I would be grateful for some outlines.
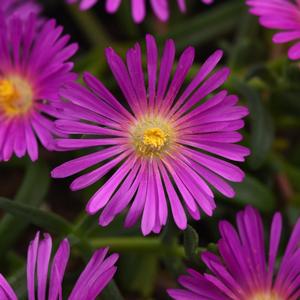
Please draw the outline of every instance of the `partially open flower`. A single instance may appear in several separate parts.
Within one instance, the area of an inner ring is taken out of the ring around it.
[[[50,268],[50,260],[52,249],[52,237],[48,234],[44,234],[44,239],[40,241],[40,234],[37,233],[35,239],[30,244],[28,248],[27,263],[27,292],[29,300],[46,300],[44,299],[53,300],[59,299],[78,300],[94,300],[111,280],[116,272],[116,268],[115,264],[118,259],[117,253],[107,257],[108,247],[95,251],[88,264],[81,274],[73,288],[68,298],[63,298],[62,291],[62,284],[64,275],[70,254],[70,245],[67,239],[63,240],[60,244],[57,251],[54,256]],[[0,300],[18,300],[17,296],[5,278],[0,273]]]

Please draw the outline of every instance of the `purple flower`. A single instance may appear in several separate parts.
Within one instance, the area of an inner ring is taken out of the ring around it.
[[[168,201],[178,228],[185,229],[188,224],[184,206],[192,217],[197,220],[201,217],[199,207],[210,217],[215,207],[214,196],[210,184],[227,197],[234,197],[234,190],[224,179],[236,182],[242,181],[245,175],[239,168],[225,160],[230,160],[242,162],[249,153],[248,148],[234,144],[242,139],[242,135],[236,131],[245,126],[242,118],[248,114],[248,109],[237,105],[238,97],[223,90],[214,95],[208,95],[223,84],[229,75],[229,69],[224,66],[209,76],[223,55],[221,50],[217,51],[208,58],[191,82],[184,85],[188,73],[193,63],[195,52],[194,48],[188,47],[179,58],[177,68],[171,80],[171,76],[175,57],[175,45],[171,39],[166,42],[160,65],[158,63],[158,50],[155,40],[150,34],[146,36],[147,59],[147,90],[142,65],[142,52],[139,44],[128,51],[126,65],[113,49],[107,48],[106,53],[107,61],[129,107],[121,104],[102,83],[89,73],[83,74],[87,88],[75,83],[68,84],[61,92],[61,96],[70,102],[61,105],[61,119],[56,122],[57,129],[67,134],[84,135],[85,138],[58,139],[57,146],[61,149],[70,150],[97,147],[95,152],[67,162],[52,171],[52,176],[56,178],[64,178],[88,169],[88,172],[74,180],[71,186],[71,190],[80,190],[100,181],[105,184],[93,195],[87,206],[87,212],[92,215],[103,209],[99,222],[103,227],[107,225],[129,205],[130,206],[125,223],[127,227],[135,224],[138,219],[142,216],[142,232],[146,235],[152,231],[158,233],[168,220]]]
[[[0,0],[0,11],[5,17],[6,18],[10,18],[15,16],[20,17],[20,18],[25,20],[31,13],[38,14],[41,12],[41,6],[35,1],[37,0],[26,0],[28,1],[20,0]]]
[[[172,289],[168,290],[169,295],[174,299],[180,300],[193,299],[230,300],[295,300],[300,299],[300,217],[293,231],[282,258],[277,271],[275,266],[277,259],[278,249],[280,241],[282,226],[282,218],[280,213],[276,213],[273,218],[271,229],[269,244],[269,249],[267,253],[265,247],[264,229],[261,216],[257,210],[249,206],[243,211],[237,213],[237,231],[228,221],[221,221],[219,227],[221,238],[218,243],[219,255],[207,252],[202,255],[202,259],[211,273],[203,275],[191,269],[188,270],[188,274],[180,277],[179,282],[185,289]]]
[[[39,233],[37,233],[35,239],[30,244],[28,248],[27,263],[27,282],[28,300],[44,300],[46,299],[51,300],[62,299],[62,283],[67,263],[68,263],[70,252],[70,246],[67,239],[63,240],[60,244],[57,251],[54,256],[51,267],[49,266],[52,248],[52,240],[50,234],[44,234],[44,240],[39,240]],[[95,251],[88,264],[81,274],[67,299],[71,300],[86,299],[91,300],[95,299],[112,279],[117,269],[115,264],[118,259],[118,254],[113,254],[106,258],[108,247]],[[17,296],[5,278],[0,273],[0,300],[18,300]],[[51,276],[48,281],[48,271]]]
[[[272,29],[276,29],[280,31],[273,36],[273,43],[285,43],[295,41],[297,42],[292,46],[290,48],[288,52],[288,57],[293,60],[300,59],[300,1],[282,0],[247,0],[246,2],[250,7],[250,11],[251,13],[260,17],[259,20],[261,25],[268,28]]]
[[[151,6],[155,15],[162,21],[167,21],[169,17],[169,0],[149,0]],[[132,15],[135,22],[138,23],[142,22],[145,17],[146,13],[146,0],[132,0]],[[80,3],[80,9],[84,10],[88,9],[95,5],[99,0],[66,0],[69,4]],[[110,13],[115,13],[118,9],[121,4],[122,0],[106,0],[106,11]],[[177,0],[177,2],[181,11],[185,11],[186,7],[185,0]],[[213,0],[201,0],[204,4],[209,4],[213,3]]]
[[[15,17],[7,21],[0,17],[0,160],[8,161],[14,153],[19,157],[25,156],[26,151],[32,160],[36,160],[38,156],[38,148],[37,139],[41,142],[43,146],[49,150],[54,150],[53,136],[63,136],[54,126],[53,119],[56,113],[52,106],[53,102],[60,102],[58,91],[65,83],[76,79],[76,75],[71,72],[74,64],[67,60],[77,51],[77,44],[67,45],[70,37],[62,34],[63,27],[57,27],[54,20],[41,23],[32,15],[25,20]]]

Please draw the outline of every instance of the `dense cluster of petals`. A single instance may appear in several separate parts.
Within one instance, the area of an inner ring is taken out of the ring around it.
[[[155,15],[162,21],[167,21],[169,17],[169,9],[170,11],[169,4],[170,0],[149,0],[152,9]],[[134,21],[138,23],[142,22],[145,17],[146,13],[146,4],[147,0],[131,0],[131,6],[132,14]],[[89,9],[95,5],[100,0],[65,0],[70,4],[76,3],[80,3],[80,8],[83,10]],[[106,11],[110,13],[115,13],[119,8],[121,4],[122,0],[106,0]],[[183,13],[186,9],[186,0],[177,0],[178,6]],[[211,4],[214,0],[200,0],[206,4]]]
[[[293,60],[297,60],[300,59],[300,1],[298,0],[295,1],[291,0],[246,0],[246,2],[250,8],[250,12],[255,15],[259,16],[259,20],[261,25],[267,28],[274,29],[280,31],[273,35],[273,43],[282,43],[295,42],[295,44],[290,47],[288,53],[288,57]]]
[[[158,58],[158,50],[155,39],[149,34],[146,38],[147,60],[147,76],[143,71],[141,46],[137,44],[127,52],[125,64],[121,58],[111,47],[106,50],[106,57],[110,68],[127,103],[128,109],[97,79],[89,73],[84,74],[85,87],[76,83],[69,84],[62,90],[61,95],[65,102],[60,108],[62,117],[56,122],[56,128],[63,133],[73,135],[73,138],[57,139],[57,145],[59,149],[70,150],[96,147],[95,152],[70,161],[52,170],[52,176],[56,178],[67,177],[88,169],[87,173],[78,177],[71,185],[71,190],[80,190],[102,180],[109,173],[113,172],[109,179],[104,181],[102,186],[92,197],[87,206],[87,212],[92,215],[103,209],[99,222],[103,226],[107,225],[128,206],[130,206],[125,222],[126,226],[132,226],[141,216],[143,233],[148,234],[152,231],[158,233],[167,221],[169,203],[175,222],[180,229],[185,229],[187,225],[186,211],[197,221],[200,217],[200,208],[211,217],[216,206],[211,185],[227,197],[234,197],[234,190],[226,181],[241,182],[244,177],[243,171],[229,161],[242,162],[249,153],[248,149],[236,143],[241,141],[242,135],[237,131],[245,125],[243,119],[248,113],[248,108],[238,105],[238,96],[230,95],[225,89],[211,94],[225,82],[229,74],[229,68],[223,67],[213,72],[222,56],[222,51],[218,50],[205,61],[191,82],[186,82],[186,78],[194,60],[195,49],[189,46],[180,56],[175,73],[172,77],[172,70],[175,59],[175,43],[171,40],[166,41],[160,64]]]
[[[270,234],[268,252],[265,248],[264,228],[262,218],[258,211],[248,205],[245,210],[238,213],[236,218],[237,226],[236,230],[228,221],[221,221],[219,227],[221,238],[218,242],[219,255],[209,252],[202,253],[202,259],[211,273],[202,274],[192,269],[188,269],[188,274],[180,277],[179,282],[183,289],[171,289],[167,292],[175,300],[197,299],[227,300],[296,300],[300,298],[300,220],[298,219],[288,242],[283,256],[280,261],[279,266],[276,272],[276,265],[282,229],[282,217],[280,213],[276,213],[273,218]]]
[[[60,102],[59,89],[66,83],[74,80],[78,77],[72,72],[73,63],[68,60],[74,55],[78,48],[76,44],[69,44],[70,36],[62,34],[63,28],[53,20],[46,21],[41,23],[33,13],[26,18],[21,18],[17,15],[8,19],[0,16],[0,160],[8,161],[14,153],[17,157],[23,157],[27,153],[33,161],[38,158],[38,139],[47,150],[55,150],[54,138],[58,136],[66,136],[57,131],[53,122],[56,112],[53,108],[53,103]]]
[[[7,19],[17,16],[18,17],[25,20],[26,19],[32,14],[38,15],[41,12],[42,8],[40,4],[35,0],[0,0],[0,16],[1,14]]]
[[[68,298],[63,298],[62,291],[62,284],[64,275],[70,255],[70,245],[68,240],[64,239],[60,244],[54,256],[50,267],[50,261],[52,249],[52,237],[48,234],[44,234],[44,239],[40,239],[40,234],[37,233],[35,239],[30,244],[28,248],[27,261],[27,288],[28,300],[46,300],[44,299],[53,300],[61,299],[76,300],[94,300],[101,292],[113,277],[116,271],[115,263],[118,259],[118,254],[113,254],[106,258],[109,248],[105,248],[95,251],[90,260],[75,284]],[[18,298],[11,286],[4,277],[0,273],[0,300],[17,300]]]

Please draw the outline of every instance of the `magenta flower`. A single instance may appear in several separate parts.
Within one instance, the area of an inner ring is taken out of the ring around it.
[[[35,239],[30,244],[28,248],[27,263],[27,282],[28,300],[44,300],[46,299],[51,300],[62,299],[62,284],[65,271],[69,259],[70,251],[70,246],[67,239],[63,240],[60,244],[57,251],[54,256],[51,267],[49,266],[52,248],[52,240],[50,234],[44,234],[44,240],[39,240],[39,233],[37,233]],[[94,300],[112,279],[117,269],[115,264],[118,259],[118,254],[113,254],[105,259],[109,248],[105,248],[95,251],[89,262],[84,270],[81,274],[67,300],[75,300],[82,299]],[[5,278],[0,273],[0,300],[18,300],[17,296]],[[48,281],[48,271],[51,276]]]
[[[126,226],[131,226],[142,216],[142,231],[145,235],[151,232],[159,232],[167,220],[169,202],[175,222],[179,228],[186,229],[187,219],[184,207],[195,220],[200,218],[200,208],[211,217],[216,206],[210,184],[227,197],[234,197],[234,191],[224,179],[238,182],[243,180],[244,174],[239,168],[225,160],[242,161],[249,153],[248,148],[234,144],[243,138],[237,131],[245,125],[242,118],[248,114],[248,108],[237,106],[238,98],[223,90],[214,95],[208,95],[223,84],[229,75],[229,69],[224,67],[209,76],[221,58],[223,51],[217,51],[208,58],[192,81],[183,89],[183,84],[193,63],[195,52],[194,48],[189,47],[181,54],[174,76],[170,79],[175,58],[175,45],[171,39],[166,42],[158,71],[158,50],[154,37],[146,35],[148,88],[146,89],[142,65],[142,55],[139,43],[127,52],[127,66],[112,48],[106,50],[107,61],[128,105],[124,106],[106,89],[104,85],[89,73],[83,74],[87,88],[73,82],[61,91],[61,95],[70,102],[61,105],[61,119],[56,122],[57,129],[67,134],[84,135],[86,138],[58,139],[57,146],[62,149],[69,150],[97,147],[95,152],[70,161],[52,170],[52,177],[61,178],[73,175],[94,166],[94,170],[78,177],[71,185],[71,190],[80,190],[105,178],[105,182],[89,201],[87,208],[88,214],[94,214],[103,209],[99,222],[102,226],[107,225],[129,205],[130,207],[125,223]],[[107,181],[105,176],[113,171],[116,170]]]
[[[67,60],[77,51],[77,44],[67,45],[70,36],[62,36],[62,27],[57,27],[54,20],[41,23],[32,15],[25,20],[15,17],[6,22],[0,18],[0,160],[8,161],[14,153],[19,157],[24,156],[27,152],[32,160],[36,160],[38,156],[38,148],[37,139],[41,142],[43,146],[49,150],[54,150],[54,136],[63,136],[54,126],[53,119],[55,112],[51,103],[60,101],[58,94],[59,89],[66,83],[76,79],[75,74],[71,73],[73,64]]]
[[[281,31],[273,36],[273,43],[285,43],[295,41],[297,42],[292,46],[290,48],[288,52],[288,57],[293,60],[300,59],[300,1],[282,0],[247,0],[246,2],[250,7],[250,11],[251,13],[260,17],[259,20],[261,25],[267,28],[280,30]]]
[[[271,229],[269,244],[269,249],[267,253],[265,248],[264,229],[261,216],[257,210],[251,207],[247,207],[244,211],[239,212],[237,216],[237,230],[227,221],[220,222],[219,226],[221,237],[218,243],[219,255],[207,252],[202,255],[202,259],[211,273],[203,275],[191,269],[188,270],[188,274],[180,277],[179,282],[185,289],[172,289],[168,290],[169,295],[174,299],[179,300],[194,299],[229,300],[296,300],[300,298],[300,217],[293,231],[282,258],[277,271],[275,265],[276,263],[282,228],[282,218],[280,213],[276,213],[273,218]]]
[[[155,15],[162,21],[167,21],[169,17],[169,0],[149,0],[152,9]],[[132,10],[132,15],[135,22],[138,23],[142,22],[144,20],[146,13],[146,0],[131,0]],[[95,5],[99,0],[66,0],[69,4],[80,3],[80,9],[84,10],[88,9]],[[118,9],[121,4],[122,0],[106,0],[106,11],[110,13],[115,13]],[[185,0],[177,0],[180,10],[184,12],[186,9]],[[201,0],[204,4],[209,4],[213,3],[213,0]]]
[[[4,13],[2,14],[7,18],[15,17],[16,16],[21,18],[25,20],[31,13],[38,14],[41,12],[41,6],[34,0],[26,0],[28,1],[20,0],[0,0],[0,13]]]

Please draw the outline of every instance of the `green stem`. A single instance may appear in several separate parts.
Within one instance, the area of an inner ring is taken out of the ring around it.
[[[216,7],[212,10],[208,10],[208,12],[201,14],[201,17],[197,16],[190,19],[184,22],[181,22],[180,26],[174,25],[168,32],[168,38],[172,38],[176,40],[176,48],[182,50],[189,44],[193,45],[195,44],[199,45],[209,41],[214,41],[218,38],[223,36],[234,29],[239,22],[241,13],[244,9],[245,5],[240,1],[224,1],[225,3]],[[163,43],[167,36],[158,37],[159,43]],[[203,30],[207,28],[210,30]],[[184,36],[184,39],[180,38]]]
[[[181,258],[186,258],[185,252],[183,247],[179,245],[173,245],[169,246],[163,243],[160,238],[152,238],[130,237],[116,237],[114,238],[106,238],[94,239],[90,240],[90,243],[93,248],[99,248],[109,246],[111,251],[122,252],[130,252],[134,251],[143,252],[154,253],[162,255],[174,255]]]
[[[108,36],[103,29],[102,25],[101,24],[97,18],[93,13],[92,11],[80,11],[77,6],[68,5],[67,8],[71,15],[80,26],[80,28],[89,41],[92,47],[106,47],[110,45],[110,40]]]
[[[115,300],[122,300],[124,299],[119,289],[114,280],[112,280],[108,285],[102,292],[101,295],[101,299],[108,300],[114,299]]]
[[[35,163],[31,163],[27,165],[26,173],[23,180],[22,184],[18,190],[15,197],[14,196],[14,201],[9,202],[9,204],[22,205],[27,205],[27,207],[35,209],[39,207],[45,199],[45,196],[49,188],[49,183],[50,183],[48,166],[40,161]],[[6,251],[12,247],[12,246],[18,239],[29,225],[31,220],[25,219],[13,214],[8,214],[1,217],[0,228],[0,256],[2,257]],[[36,183],[38,183],[38,188],[33,188]]]

